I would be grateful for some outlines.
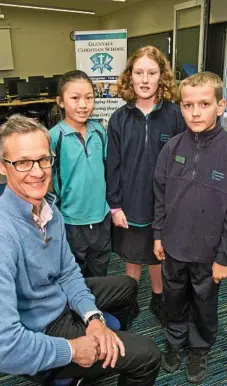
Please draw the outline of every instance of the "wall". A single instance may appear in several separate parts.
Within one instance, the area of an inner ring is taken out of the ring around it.
[[[8,24],[12,26],[11,33],[12,46],[14,61],[14,70],[10,71],[0,71],[0,78],[11,76],[27,77],[29,75],[40,75],[51,76],[54,74],[60,74],[64,72],[75,68],[75,57],[74,42],[70,40],[69,35],[72,30],[81,30],[100,29],[100,18],[95,16],[85,15],[76,15],[53,12],[48,12],[28,10],[19,10],[7,8],[1,8],[5,15],[5,20],[0,22],[0,26]]]
[[[174,5],[185,2],[185,0],[146,0],[120,12],[107,15],[101,19],[101,27],[104,29],[127,28],[129,37],[151,34],[172,30],[173,28],[173,9]],[[227,0],[211,0],[211,23],[215,23],[227,21]],[[190,25],[195,25],[193,20]]]
[[[173,25],[173,8],[174,4],[183,2],[185,0],[147,0],[133,6],[118,13],[114,13],[104,16],[101,20],[101,25],[103,29],[127,28],[128,32],[128,37],[150,34],[162,32],[167,31],[172,29]]]
[[[15,69],[12,71],[0,71],[0,78],[11,76],[27,77],[29,75],[40,75],[50,76],[54,74],[62,73],[75,67],[74,43],[69,38],[69,33],[73,30],[85,30],[127,28],[129,37],[157,33],[172,30],[173,26],[173,6],[186,0],[146,0],[119,12],[109,14],[101,18],[95,16],[63,14],[62,13],[48,12],[2,8],[5,15],[5,21],[0,21],[0,25],[11,24],[12,45],[14,60],[14,65]],[[213,23],[227,20],[227,0],[212,0],[211,13],[211,22]]]

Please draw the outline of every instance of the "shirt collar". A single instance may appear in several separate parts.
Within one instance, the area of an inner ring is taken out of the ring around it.
[[[136,102],[134,101],[130,102],[129,101],[126,105],[128,109],[133,110],[137,113],[143,115],[144,115],[141,110],[136,107]],[[161,110],[162,106],[163,106],[164,100],[162,100],[157,104],[155,104],[155,108],[153,108],[149,115],[153,112],[156,111]]]
[[[0,198],[0,206],[4,208],[5,210],[9,212],[14,216],[20,218],[22,218],[28,221],[33,221],[32,213],[33,207],[33,205],[19,196],[15,193],[6,185],[6,186],[3,193]],[[47,193],[45,197],[46,202],[48,203],[51,209],[52,209],[56,201],[56,197],[55,195],[51,193]]]
[[[49,221],[53,218],[53,213],[51,208],[47,201],[44,199],[43,198],[42,210],[41,208],[40,216],[38,216],[33,212],[32,211],[32,216],[34,221],[40,228],[44,228]]]
[[[219,120],[218,118],[216,125],[213,129],[209,130],[206,130],[202,132],[198,133],[193,132],[190,128],[186,128],[188,129],[187,131],[194,141],[197,136],[197,141],[206,142],[210,141],[211,139],[220,133],[220,131],[222,131],[224,130],[221,124],[220,118]]]
[[[74,129],[70,126],[63,120],[58,123],[58,124],[61,130],[62,134],[67,136],[68,135],[77,133],[75,129]],[[94,125],[92,124],[92,120],[88,120],[87,123],[87,133],[92,132],[96,130]]]

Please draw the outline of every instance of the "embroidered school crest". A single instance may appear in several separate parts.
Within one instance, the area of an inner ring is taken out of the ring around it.
[[[216,170],[213,170],[212,173],[211,179],[218,181],[220,181],[224,180],[225,176],[224,173],[220,172]]]
[[[161,133],[160,136],[160,141],[165,143],[170,139],[170,135],[169,134]]]
[[[113,58],[114,57],[107,53],[98,53],[91,56],[90,59],[91,60],[93,64],[92,71],[94,71],[99,70],[102,75],[105,69],[111,72],[113,68],[111,67],[110,63],[112,62]]]

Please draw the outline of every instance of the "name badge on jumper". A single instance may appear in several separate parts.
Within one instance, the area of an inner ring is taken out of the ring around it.
[[[174,156],[174,160],[179,163],[184,164],[185,164],[186,158],[182,156],[178,155],[175,154]]]

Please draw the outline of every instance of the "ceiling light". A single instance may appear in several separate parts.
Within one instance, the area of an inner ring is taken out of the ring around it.
[[[60,8],[51,7],[47,7],[28,5],[22,4],[8,3],[4,3],[0,2],[0,6],[10,7],[28,9],[40,10],[49,11],[63,12],[70,13],[77,13],[84,14],[95,15],[95,12],[93,11],[87,11],[70,9]]]

